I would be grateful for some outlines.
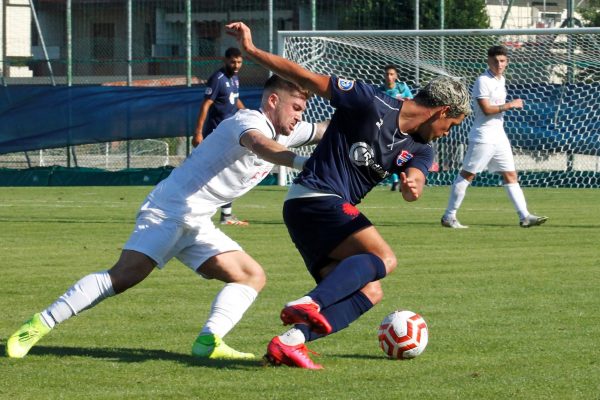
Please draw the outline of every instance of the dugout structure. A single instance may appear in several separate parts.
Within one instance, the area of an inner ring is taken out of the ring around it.
[[[505,113],[505,129],[513,147],[517,168],[522,186],[553,187],[600,187],[600,28],[576,28],[571,29],[390,31],[291,31],[279,32],[279,54],[300,64],[311,71],[327,75],[334,74],[347,79],[358,79],[378,86],[383,84],[384,66],[391,63],[398,66],[400,79],[408,83],[415,93],[432,78],[441,74],[462,78],[471,89],[475,80],[487,67],[487,49],[493,45],[504,44],[510,51],[510,63],[506,74],[508,99],[521,98],[526,102],[523,110],[512,110]],[[434,143],[436,158],[433,170],[427,179],[430,185],[450,185],[461,167],[473,118],[469,117],[446,138]],[[308,121],[320,121],[330,117],[334,110],[325,99],[312,97],[305,116]],[[483,172],[473,184],[477,185],[498,185],[500,176]],[[293,170],[281,170],[279,184],[288,184],[295,175]],[[302,153],[310,154],[312,147],[302,148]]]

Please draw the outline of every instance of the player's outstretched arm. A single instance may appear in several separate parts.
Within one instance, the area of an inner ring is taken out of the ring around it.
[[[235,37],[240,46],[251,59],[285,79],[291,81],[323,98],[331,99],[331,89],[329,86],[329,77],[324,75],[314,73],[302,67],[298,64],[284,58],[259,49],[253,44],[250,28],[242,22],[234,22],[226,25],[227,33]]]
[[[255,130],[251,130],[244,133],[240,140],[241,144],[264,160],[274,164],[299,169],[299,165],[295,165],[295,162],[303,165],[306,160],[305,157],[298,156],[281,144],[265,136],[260,132]]]

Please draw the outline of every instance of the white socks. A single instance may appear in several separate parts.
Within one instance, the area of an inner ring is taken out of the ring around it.
[[[227,206],[229,207],[222,207],[221,210],[222,214],[229,215],[233,214],[232,213],[232,206]]]
[[[246,310],[252,305],[258,294],[256,290],[249,286],[236,283],[230,283],[225,285],[212,302],[211,309],[208,319],[201,331],[200,334],[214,334],[223,338],[241,319]]]
[[[279,336],[280,341],[284,344],[289,346],[293,346],[304,343],[306,339],[305,340],[304,334],[300,330],[296,328],[292,328],[285,333]]]
[[[470,184],[471,183],[460,175],[458,175],[455,180],[451,188],[448,204],[447,208],[443,217],[446,219],[456,218],[456,214],[462,203],[464,199],[467,189]]]
[[[512,183],[510,184],[505,184],[504,187],[509,197],[521,220],[529,215],[524,194],[519,184],[520,183]]]
[[[42,318],[47,325],[51,328],[77,314],[84,310],[94,306],[106,298],[114,295],[111,278],[106,270],[102,272],[94,273],[86,276],[77,282],[45,310],[41,314]]]

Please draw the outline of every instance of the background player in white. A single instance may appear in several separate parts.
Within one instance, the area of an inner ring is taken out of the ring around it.
[[[7,356],[17,358],[24,357],[35,343],[56,325],[114,295],[121,293],[142,281],[157,267],[162,268],[173,256],[205,278],[221,280],[227,284],[214,298],[209,316],[192,348],[193,356],[217,359],[239,359],[254,358],[252,354],[239,352],[226,345],[221,339],[237,324],[265,284],[266,278],[262,267],[235,242],[214,226],[211,218],[220,206],[241,196],[259,183],[270,172],[274,163],[300,169],[306,159],[288,150],[287,147],[297,147],[319,141],[328,123],[312,124],[300,121],[310,93],[274,74],[265,84],[260,111],[242,110],[220,124],[215,133],[206,138],[203,144],[194,149],[190,156],[151,192],[143,203],[137,217],[136,225],[117,262],[110,270],[90,274],[78,281],[45,310],[36,314],[8,339],[6,347]]]
[[[524,104],[522,99],[517,98],[506,103],[506,94],[504,73],[508,65],[508,53],[506,48],[502,46],[493,46],[488,49],[488,57],[487,61],[489,68],[476,80],[472,92],[472,97],[474,101],[474,122],[468,138],[468,146],[462,169],[452,185],[447,208],[441,220],[442,226],[452,228],[468,228],[457,220],[456,214],[464,198],[468,187],[478,173],[482,172],[486,167],[493,172],[499,172],[503,177],[504,187],[518,214],[520,221],[520,226],[525,227],[540,225],[546,221],[547,217],[534,215],[529,213],[523,192],[519,184],[511,147],[507,136],[504,130],[504,112],[513,109],[522,109]]]

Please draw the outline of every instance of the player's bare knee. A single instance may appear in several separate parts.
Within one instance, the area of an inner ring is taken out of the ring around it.
[[[361,291],[371,302],[374,305],[378,304],[383,298],[383,291],[381,285],[379,281],[374,281],[364,286]]]
[[[266,275],[264,271],[260,266],[256,265],[248,271],[244,278],[244,282],[235,282],[238,283],[245,284],[253,288],[258,292],[262,290],[266,284]]]
[[[114,291],[117,295],[138,284],[148,276],[154,268],[155,264],[153,261],[143,254],[131,251],[124,251],[115,265],[108,271]]]

